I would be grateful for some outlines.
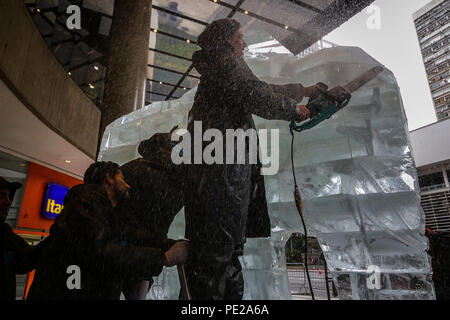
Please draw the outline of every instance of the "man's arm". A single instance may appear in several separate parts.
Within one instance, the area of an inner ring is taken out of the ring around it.
[[[317,97],[321,93],[326,93],[328,88],[325,84],[321,83],[317,83],[316,85],[305,87],[301,84],[295,84],[277,85],[269,84],[273,91],[284,96],[295,100],[299,103],[306,97],[315,99],[313,98]]]
[[[280,86],[276,85],[270,85],[262,81],[256,80],[248,80],[241,84],[237,83],[234,87],[236,91],[234,94],[242,100],[242,104],[246,107],[245,112],[259,116],[264,118],[273,120],[300,121],[306,120],[310,116],[309,112],[306,108],[297,106],[306,94],[311,94],[308,88],[307,91],[301,84],[284,85]]]
[[[70,236],[64,237],[70,240],[72,249],[76,250],[79,257],[89,263],[97,261],[100,259],[109,267],[112,272],[137,279],[150,279],[160,273],[165,263],[165,250],[159,248],[151,247],[137,246],[126,243],[120,243],[120,239],[116,239],[115,235],[108,224],[88,212],[82,204],[74,201],[70,203],[71,213],[77,213],[71,215],[71,219],[65,223],[65,228]]]
[[[165,263],[164,251],[158,248],[144,247],[140,247],[129,244],[124,245],[113,242],[108,242],[105,246],[103,255],[104,255],[106,261],[111,261],[111,268],[116,272],[135,279],[148,280],[160,273]]]
[[[143,229],[141,229],[130,227],[125,227],[124,232],[127,238],[127,241],[140,246],[159,248],[166,251],[177,241],[170,239],[168,239],[165,234],[163,235],[159,234],[155,235],[148,232]]]
[[[5,223],[4,228],[5,235],[6,241],[6,249],[13,254],[13,263],[16,274],[24,274],[30,272],[36,268],[37,262],[34,258],[34,246],[30,245],[23,239],[19,236],[14,233],[10,226]]]

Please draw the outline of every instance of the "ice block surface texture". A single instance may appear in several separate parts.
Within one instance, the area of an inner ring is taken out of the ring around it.
[[[406,118],[398,85],[392,72],[386,69],[379,76],[354,93],[348,106],[314,128],[301,133],[295,133],[294,154],[294,166],[304,203],[304,211],[308,234],[317,237],[323,251],[340,299],[434,299],[434,290],[430,275],[430,266],[427,254],[428,241],[424,235],[425,219],[420,204],[418,180],[410,146]],[[248,239],[241,262],[243,267],[245,284],[244,299],[291,299],[285,259],[284,245],[293,232],[303,232],[293,196],[294,185],[290,159],[290,143],[289,122],[270,121],[254,116],[257,129],[278,129],[280,138],[280,169],[276,175],[265,176],[266,193],[272,229],[271,239]],[[305,87],[323,81],[330,88],[347,83],[379,63],[357,47],[338,47],[324,50],[302,59],[291,55],[271,52],[253,54],[247,53],[246,60],[252,70],[260,79],[272,84],[302,83]],[[103,138],[99,159],[116,161],[121,164],[138,157],[137,148],[140,141],[147,139],[157,132],[168,132],[176,124],[185,129],[187,123],[187,114],[192,106],[195,93],[194,89],[178,100],[154,104],[117,120],[108,127]],[[178,299],[179,285],[175,268],[164,270],[149,293],[149,299]],[[181,212],[170,229],[170,237],[177,238],[184,237],[184,220]]]

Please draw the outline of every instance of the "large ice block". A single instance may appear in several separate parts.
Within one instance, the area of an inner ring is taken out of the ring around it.
[[[430,275],[430,263],[426,252],[428,245],[424,232],[424,215],[420,206],[418,180],[410,145],[405,114],[398,86],[393,73],[387,70],[353,94],[353,98],[347,107],[313,129],[295,134],[294,165],[299,186],[303,194],[305,219],[309,234],[317,237],[331,271],[340,299],[434,299],[434,291]],[[304,232],[294,203],[293,192],[294,186],[291,168],[289,123],[282,121],[270,121],[254,116],[257,129],[280,129],[280,169],[277,175],[265,177],[266,193],[273,234],[267,239],[248,239],[241,262],[244,272],[245,286],[244,299],[291,299],[285,259],[284,245],[293,232]],[[273,84],[301,83],[307,86],[321,81],[332,87],[345,84],[379,63],[357,47],[338,47],[324,50],[302,59],[286,53],[246,53],[246,61],[260,79]],[[138,157],[137,148],[140,141],[147,139],[157,132],[168,132],[175,124],[186,129],[188,112],[192,106],[196,88],[178,100],[156,103],[117,120],[108,127],[102,141],[99,160],[112,160],[121,164]],[[154,299],[178,299],[179,284],[175,268],[165,269],[156,281],[148,297]],[[176,218],[170,230],[171,238],[182,238],[184,234],[184,216],[182,211]],[[380,286],[368,287],[369,272],[374,265],[379,271]]]
[[[426,251],[428,243],[424,233],[424,215],[420,205],[417,174],[411,152],[405,115],[399,89],[392,72],[385,70],[382,74],[353,94],[352,100],[346,108],[313,129],[295,135],[294,165],[299,185],[303,195],[305,219],[309,234],[317,237],[323,251],[341,299],[434,299],[434,291],[430,276],[430,264]],[[307,86],[321,81],[332,87],[346,84],[360,74],[379,64],[359,48],[339,47],[324,50],[300,60],[292,56],[269,53],[265,56],[255,55],[246,61],[262,80],[279,84],[299,82]],[[292,232],[302,231],[293,198],[294,185],[291,172],[288,122],[270,121],[255,117],[256,126],[261,129],[280,129],[280,172],[275,176],[265,176],[266,192],[272,225],[278,232],[286,232],[285,238]],[[367,284],[371,265],[379,269],[380,286],[374,288]]]

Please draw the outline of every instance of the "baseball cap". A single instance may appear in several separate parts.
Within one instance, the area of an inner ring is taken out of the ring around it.
[[[22,184],[17,182],[8,182],[4,177],[0,177],[0,189],[8,189],[10,192],[11,193],[15,192],[18,188],[22,187]]]

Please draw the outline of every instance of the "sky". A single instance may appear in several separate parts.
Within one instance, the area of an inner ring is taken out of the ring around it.
[[[375,11],[364,10],[355,16],[340,27],[328,35],[324,39],[339,45],[352,46],[357,46],[361,48],[393,72],[399,84],[408,122],[409,130],[411,131],[437,121],[436,116],[418,40],[412,15],[432,0],[376,0],[373,5],[379,7],[379,28],[368,28],[368,22],[376,24]]]

